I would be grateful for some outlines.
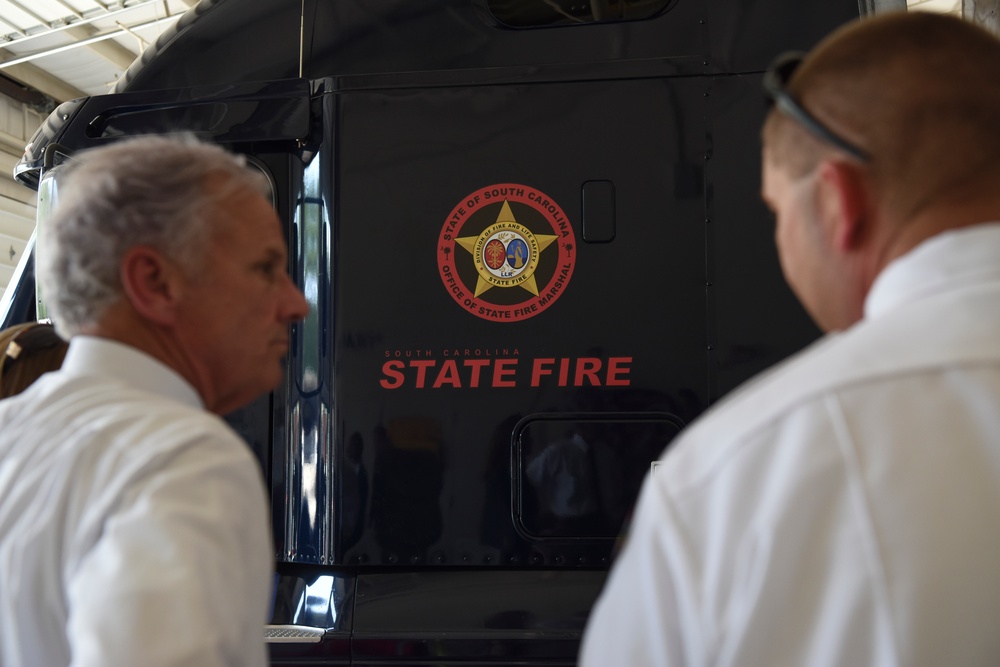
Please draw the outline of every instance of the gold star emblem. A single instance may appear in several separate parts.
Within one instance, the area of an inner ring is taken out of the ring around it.
[[[507,288],[520,287],[538,297],[538,289],[534,275],[541,253],[559,237],[555,235],[535,235],[526,227],[518,223],[508,202],[505,198],[495,223],[477,236],[455,238],[456,243],[471,254],[479,276],[475,290],[475,298],[493,287]]]

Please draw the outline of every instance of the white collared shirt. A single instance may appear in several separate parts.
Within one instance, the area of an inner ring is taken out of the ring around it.
[[[1000,664],[1000,390],[1000,224],[983,224],[938,235],[885,268],[867,298],[864,320],[846,332],[828,336],[719,403],[681,435],[643,486],[625,545],[588,622],[581,653],[582,667],[704,665],[735,666],[920,666]]]
[[[139,667],[194,666],[263,667],[267,662],[263,631],[270,594],[272,563],[267,506],[259,468],[245,443],[219,418],[206,412],[195,390],[171,369],[133,348],[98,338],[75,337],[60,371],[43,376],[22,394],[0,402],[0,667]]]

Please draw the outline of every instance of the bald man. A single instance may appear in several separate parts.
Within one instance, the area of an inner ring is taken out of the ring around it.
[[[738,391],[685,431],[645,482],[625,544],[587,626],[580,660],[583,667],[699,665],[919,666],[1000,665],[1000,222],[1000,42],[971,23],[940,15],[899,13],[853,23],[827,38],[806,58],[782,57],[764,78],[774,104],[763,129],[763,198],[776,215],[776,238],[784,276],[826,335],[813,346]]]

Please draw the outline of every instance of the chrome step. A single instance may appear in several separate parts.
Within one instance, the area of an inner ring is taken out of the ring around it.
[[[267,625],[265,628],[265,638],[267,643],[317,643],[321,641],[325,633],[325,629],[308,626],[296,625]]]

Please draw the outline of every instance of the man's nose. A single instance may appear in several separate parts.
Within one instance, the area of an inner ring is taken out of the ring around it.
[[[285,277],[287,295],[283,301],[285,320],[290,323],[302,321],[308,315],[310,308],[308,303],[304,295],[297,285],[292,281],[290,277]]]

